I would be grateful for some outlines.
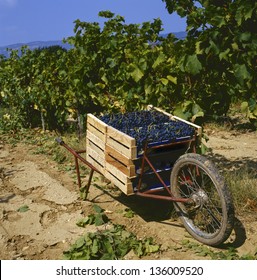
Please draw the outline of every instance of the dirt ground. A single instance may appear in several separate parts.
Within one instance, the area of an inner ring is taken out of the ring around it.
[[[85,202],[80,199],[77,185],[70,171],[62,171],[57,163],[43,155],[37,155],[33,153],[33,147],[19,143],[13,147],[0,139],[0,259],[23,259],[27,260],[36,259],[62,259],[64,250],[68,249],[73,242],[86,231],[96,231],[95,225],[84,228],[78,227],[75,222],[92,212],[92,204],[97,204],[107,211],[109,217],[113,223],[125,225],[127,230],[136,234],[138,238],[153,237],[156,242],[161,245],[161,252],[145,257],[152,259],[208,259],[208,257],[201,257],[191,250],[183,250],[182,241],[186,239],[195,242],[185,230],[179,220],[169,218],[173,207],[168,202],[148,200],[133,196],[125,196],[119,190],[114,188],[100,177],[94,177],[88,198]],[[240,133],[235,131],[220,131],[208,129],[207,133],[210,139],[207,145],[213,150],[208,156],[222,169],[231,169],[246,165],[257,171],[257,132]],[[224,248],[234,246],[240,255],[254,253],[257,248],[257,214],[253,213],[241,215],[237,212],[235,228],[231,236],[226,242]],[[122,215],[127,207],[135,212],[134,218],[127,218]],[[133,254],[129,254],[126,259],[138,259]],[[29,208],[23,212],[24,206]]]

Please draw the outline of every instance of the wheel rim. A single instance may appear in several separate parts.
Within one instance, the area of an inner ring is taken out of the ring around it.
[[[208,239],[214,238],[220,231],[224,222],[224,215],[222,199],[218,189],[209,174],[202,168],[193,164],[184,164],[177,173],[177,181],[176,196],[183,198],[190,198],[193,203],[187,204],[177,203],[181,217],[192,232],[199,236]]]

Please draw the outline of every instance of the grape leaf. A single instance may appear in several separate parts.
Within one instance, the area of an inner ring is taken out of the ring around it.
[[[29,210],[29,206],[25,205],[22,206],[16,210],[19,212],[27,212]]]

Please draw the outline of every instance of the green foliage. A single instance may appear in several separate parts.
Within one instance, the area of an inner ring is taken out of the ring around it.
[[[104,224],[108,222],[109,220],[109,219],[104,212],[104,209],[103,209],[97,205],[94,204],[93,207],[96,213],[95,214],[91,214],[86,217],[79,220],[76,224],[81,227],[85,227],[87,225],[93,225],[99,226]]]
[[[17,209],[17,211],[23,213],[29,211],[29,206],[25,205],[22,206],[18,208],[20,209]]]
[[[14,110],[24,119],[24,127],[31,127],[39,126],[43,119],[47,124],[49,129],[60,128],[63,124],[63,120],[65,116],[63,107],[64,99],[64,85],[65,85],[58,75],[60,65],[64,66],[61,62],[60,58],[65,50],[52,47],[38,50],[32,51],[24,47],[22,50],[22,54],[19,58],[17,51],[12,51],[9,59],[1,61],[2,67],[0,73],[1,96],[0,100],[4,107]]]
[[[247,118],[249,118],[252,123],[257,127],[257,103],[255,99],[251,98],[247,101],[245,101],[241,103],[241,111],[245,114]]]
[[[248,254],[240,256],[237,251],[236,248],[230,247],[227,249],[219,250],[215,250],[211,248],[201,244],[189,241],[190,240],[184,240],[182,243],[182,248],[194,251],[198,256],[206,257],[210,257],[213,260],[256,260],[257,258],[257,249],[255,254]],[[181,249],[176,249],[179,250]]]
[[[67,130],[66,118],[70,117],[76,120],[80,130],[83,131],[86,113],[105,111],[130,111],[143,108],[147,104],[152,104],[192,121],[201,122],[204,118],[225,115],[232,102],[242,102],[242,109],[248,118],[257,123],[256,102],[257,97],[256,78],[257,34],[254,27],[257,22],[257,2],[252,0],[219,1],[205,0],[163,0],[169,13],[176,12],[187,19],[187,37],[183,40],[177,40],[171,33],[165,38],[159,35],[162,30],[162,21],[158,19],[140,24],[126,24],[124,18],[109,11],[103,11],[98,14],[106,20],[102,29],[97,21],[92,23],[78,20],[74,22],[74,35],[65,40],[74,46],[68,51],[56,46],[32,51],[24,47],[21,56],[14,50],[10,52],[10,58],[0,57],[0,103],[2,108],[11,108],[21,117],[23,127],[32,127],[41,126],[45,129]]]
[[[64,258],[71,260],[110,260],[123,259],[126,254],[130,251],[133,250],[135,254],[139,257],[153,253],[158,252],[160,248],[160,246],[153,243],[153,241],[150,237],[144,240],[138,240],[134,234],[128,231],[121,225],[113,225],[113,227],[109,229],[104,230],[95,232],[90,232],[81,237],[72,245],[70,249],[64,252]]]
[[[228,110],[231,102],[240,101],[249,102],[249,98],[256,101],[257,96],[256,83],[256,60],[257,50],[256,46],[257,38],[257,34],[252,27],[256,25],[257,17],[257,5],[256,1],[248,0],[238,0],[234,1],[228,0],[223,1],[201,0],[197,1],[193,0],[163,0],[166,4],[169,13],[177,12],[182,17],[186,17],[188,34],[187,38],[180,43],[181,47],[180,53],[178,54],[180,69],[184,72],[189,74],[187,80],[187,91],[190,95],[184,91],[184,97],[192,100],[201,107],[206,116],[224,115]],[[255,119],[255,112],[256,108],[248,106],[248,117]]]
[[[160,246],[154,243],[152,238],[147,238],[143,240],[138,240],[134,234],[126,230],[124,226],[114,224],[110,229],[98,230],[95,232],[90,232],[80,238],[73,244],[69,250],[64,252],[64,259],[81,260],[81,259],[90,260],[94,259],[103,260],[109,260],[122,259],[129,251],[133,250],[135,254],[139,257],[153,253],[158,252],[160,248]],[[96,214],[91,214],[77,222],[77,226],[84,227],[88,224],[98,226],[102,225],[109,221],[108,217],[104,214],[104,209],[94,203],[93,207]]]
[[[129,218],[133,218],[135,214],[135,212],[129,208],[125,208],[123,215],[125,217]]]
[[[12,132],[14,133],[23,128],[24,124],[24,119],[15,111],[11,111],[8,114],[9,110],[2,110],[2,112],[0,112],[0,132]]]
[[[126,110],[139,109],[145,104],[152,103],[156,104],[161,97],[166,98],[161,91],[166,90],[162,82],[163,74],[160,70],[160,67],[167,58],[164,54],[160,55],[161,46],[156,45],[155,50],[150,43],[154,44],[162,40],[158,33],[161,31],[161,22],[158,18],[152,23],[147,22],[140,24],[125,24],[124,18],[120,16],[115,16],[113,13],[107,12],[100,12],[99,15],[108,18],[102,30],[98,23],[87,23],[76,20],[74,30],[75,36],[68,38],[68,41],[75,46],[74,52],[79,58],[80,63],[75,65],[77,84],[80,89],[77,93],[81,93],[82,88],[80,84],[83,81],[83,90],[87,94],[87,98],[92,100],[95,103],[108,110]],[[75,105],[75,99],[70,103]]]

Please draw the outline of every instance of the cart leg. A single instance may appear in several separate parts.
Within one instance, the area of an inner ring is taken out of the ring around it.
[[[88,194],[92,179],[94,173],[94,169],[92,169],[92,167],[90,172],[88,181],[85,187],[83,189],[82,186],[80,173],[79,162],[78,164],[78,159],[75,155],[74,159],[75,157],[75,163],[77,175],[77,178],[79,189],[82,193],[83,191],[83,199],[86,199]]]
[[[81,189],[81,179],[79,166],[78,159],[76,156],[74,156],[76,169],[77,174],[77,178],[79,189]]]
[[[95,170],[91,169],[89,176],[88,182],[86,186],[85,187],[85,193],[83,194],[85,194],[84,198],[86,199],[88,195],[89,190],[91,183],[94,171]]]

